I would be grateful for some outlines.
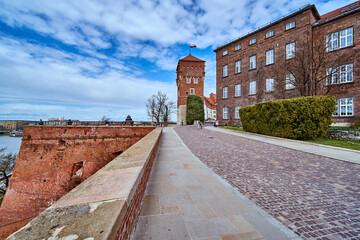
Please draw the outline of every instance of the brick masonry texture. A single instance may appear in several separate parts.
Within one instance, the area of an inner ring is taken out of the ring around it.
[[[43,126],[33,127],[24,127],[24,136],[9,187],[1,206],[0,211],[0,239],[27,223],[26,219],[29,221],[51,205],[70,190],[89,177],[113,159],[138,141],[154,129],[153,127],[71,127],[51,127]],[[76,164],[81,162],[82,172],[79,179],[73,178],[74,171]]]
[[[217,101],[217,118],[221,125],[229,124],[240,123],[240,119],[235,119],[235,107],[239,106],[242,107],[250,106],[263,101],[270,101],[279,99],[292,98],[300,95],[296,88],[285,90],[285,74],[286,70],[283,66],[294,60],[291,59],[286,60],[286,44],[295,42],[296,51],[301,51],[301,46],[305,43],[309,44],[309,48],[315,49],[318,46],[325,46],[325,42],[326,35],[346,28],[353,27],[353,45],[345,48],[325,53],[325,59],[330,60],[337,56],[347,55],[345,64],[353,63],[353,82],[349,83],[328,86],[324,86],[325,78],[321,83],[317,84],[316,91],[317,95],[327,94],[334,95],[336,99],[343,98],[352,97],[354,101],[354,116],[348,117],[333,117],[336,122],[352,122],[355,117],[360,117],[360,61],[360,16],[359,11],[322,24],[312,25],[317,21],[315,7],[309,7],[293,15],[254,33],[216,49],[216,91],[218,96]],[[266,65],[266,51],[274,49],[274,64]],[[274,91],[270,92],[266,92],[266,78],[274,78]],[[249,85],[250,81],[256,81],[256,94],[249,95]],[[256,55],[256,69],[250,69],[249,57]],[[235,84],[241,84],[241,96],[235,97]],[[241,61],[241,73],[235,73],[235,61]],[[295,20],[296,27],[285,31],[285,25]],[[228,76],[223,78],[223,66],[228,64]],[[222,92],[224,87],[228,87],[228,98],[223,98]],[[228,119],[223,119],[223,108],[228,107]],[[274,36],[266,39],[265,34],[270,31],[274,31]],[[249,40],[255,38],[257,40],[256,44],[249,45]],[[235,50],[235,46],[241,44],[241,50]],[[321,73],[325,76],[326,70],[321,68]],[[223,56],[224,50],[228,50],[228,54]],[[322,79],[319,75],[318,79]],[[306,39],[308,35],[309,40]]]
[[[252,140],[204,129],[200,130],[192,127],[178,127],[174,129],[184,142],[195,155],[215,172],[255,203],[304,239],[360,239],[360,165],[345,162]]]

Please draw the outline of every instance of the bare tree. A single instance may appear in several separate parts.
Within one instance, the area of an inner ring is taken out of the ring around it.
[[[169,125],[168,124],[169,119],[170,121],[170,115],[175,112],[176,107],[175,102],[171,101],[169,102],[165,102],[162,114],[163,121],[165,126]]]
[[[1,148],[0,151],[0,193],[5,194],[6,191],[9,184],[10,179],[13,171],[17,156],[17,154],[7,153],[5,153],[6,148]]]
[[[168,98],[166,94],[159,91],[156,95],[152,95],[147,101],[146,104],[147,112],[148,116],[152,118],[153,116],[156,120],[157,124],[160,124],[161,119],[165,124],[166,125],[169,119],[169,117],[173,112],[175,107],[175,103],[171,101],[169,102],[168,103]]]
[[[326,74],[329,69],[336,69],[340,66],[348,62],[351,58],[349,51],[344,51],[340,53],[329,56],[327,50],[328,43],[327,45],[323,39],[317,39],[313,44],[312,36],[308,33],[300,37],[295,41],[296,45],[296,51],[292,59],[289,59],[284,62],[279,69],[278,74],[279,79],[283,79],[283,83],[287,84],[290,88],[294,87],[298,93],[299,96],[307,96],[327,94],[331,88],[322,88],[327,78],[331,77],[333,70],[330,74]]]
[[[111,118],[106,116],[105,114],[101,119],[101,122],[104,122],[106,125],[110,120]]]

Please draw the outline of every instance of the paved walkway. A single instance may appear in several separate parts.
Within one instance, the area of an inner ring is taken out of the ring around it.
[[[194,127],[178,127],[174,129],[184,142],[195,155],[215,172],[264,210],[302,237],[306,239],[360,239],[360,164],[334,160],[336,153],[335,149],[324,147],[327,151],[321,151],[322,155],[327,154],[333,158],[326,157],[316,154],[316,145],[311,145],[312,151],[304,149],[300,146],[296,146],[294,141],[275,139],[246,134],[235,133],[227,134],[217,131],[213,131],[206,129],[201,130]],[[360,157],[356,151],[350,151],[351,155]],[[301,149],[304,151],[295,150],[290,148]],[[250,139],[256,136],[256,140]]]
[[[289,239],[297,239],[296,235],[268,214],[264,212],[215,174],[192,154],[180,140],[172,128],[164,128],[163,135],[149,180],[141,209],[140,216],[132,239],[176,240],[187,239],[217,240],[248,239],[272,239],[276,240]]]
[[[360,164],[360,151],[355,150],[351,150],[335,147],[324,145],[317,144],[294,140],[287,139],[275,137],[266,136],[258,134],[243,132],[221,128],[211,127],[206,127],[206,129],[216,131],[254,140],[262,142],[270,143],[275,145],[310,153],[340,160],[350,162],[356,163]]]

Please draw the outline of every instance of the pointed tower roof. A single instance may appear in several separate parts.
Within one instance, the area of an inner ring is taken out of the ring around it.
[[[179,60],[180,61],[192,61],[205,62],[205,61],[195,57],[190,54],[189,55]]]

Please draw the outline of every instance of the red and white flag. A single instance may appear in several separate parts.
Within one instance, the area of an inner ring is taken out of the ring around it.
[[[191,43],[190,48],[196,48],[196,45],[192,44]]]

